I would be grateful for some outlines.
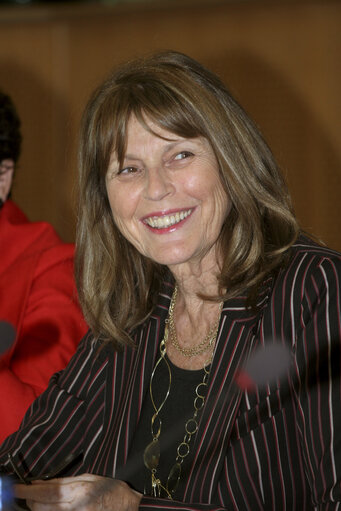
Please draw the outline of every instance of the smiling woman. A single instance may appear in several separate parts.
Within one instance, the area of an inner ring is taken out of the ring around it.
[[[66,369],[53,377],[48,388],[28,411],[18,432],[7,439],[0,450],[2,469],[33,485],[16,485],[15,495],[26,500],[31,510],[148,511],[156,510],[221,511],[327,511],[340,509],[341,439],[341,328],[341,255],[315,243],[301,233],[291,206],[290,197],[275,160],[257,128],[216,76],[186,55],[168,51],[130,62],[115,71],[93,94],[85,110],[81,132],[79,218],[77,241],[77,282],[83,310],[91,329]]]

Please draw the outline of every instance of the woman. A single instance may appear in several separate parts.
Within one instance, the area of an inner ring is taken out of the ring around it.
[[[20,157],[22,136],[20,126],[20,120],[14,104],[8,95],[0,91],[0,250],[1,256],[0,279],[0,417],[0,441],[5,440],[7,436],[17,430],[25,412],[34,399],[44,391],[52,374],[64,367],[75,352],[80,340],[87,331],[76,296],[76,292],[73,267],[74,255],[74,244],[63,243],[51,225],[46,222],[30,222],[24,213],[10,197],[15,170]],[[6,336],[6,327],[11,329]]]
[[[18,432],[7,439],[0,452],[4,470],[17,473],[22,481],[34,480],[32,485],[16,485],[15,491],[34,511],[53,509],[153,510],[328,510],[340,508],[340,447],[340,255],[301,236],[282,177],[272,156],[256,128],[216,76],[184,54],[165,52],[121,66],[92,96],[84,114],[80,156],[80,202],[78,236],[78,285],[84,313],[91,329],[67,368],[53,377],[47,390],[29,409]]]

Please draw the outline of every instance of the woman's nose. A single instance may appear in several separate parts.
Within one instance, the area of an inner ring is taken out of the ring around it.
[[[146,173],[145,194],[145,198],[151,200],[157,201],[162,199],[172,191],[173,186],[168,177],[163,169],[158,167],[159,168],[149,168]]]

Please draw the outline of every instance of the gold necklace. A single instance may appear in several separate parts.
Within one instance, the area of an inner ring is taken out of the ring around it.
[[[178,486],[180,480],[183,460],[188,456],[190,449],[190,443],[193,435],[197,432],[199,425],[199,414],[204,405],[207,384],[210,372],[210,366],[212,359],[213,353],[203,368],[204,373],[202,382],[197,385],[195,390],[194,407],[194,411],[193,415],[185,424],[185,434],[182,441],[177,448],[177,455],[174,463],[170,470],[166,484],[163,484],[157,474],[157,470],[160,458],[160,448],[159,439],[162,428],[162,422],[159,415],[168,398],[171,386],[171,369],[166,357],[167,344],[169,332],[169,315],[166,323],[164,337],[160,344],[160,356],[156,363],[152,373],[149,388],[152,405],[154,409],[154,413],[151,420],[151,428],[152,440],[147,446],[144,451],[144,463],[151,473],[152,496],[160,498],[162,490],[170,500]],[[165,363],[169,374],[169,382],[166,394],[160,405],[156,405],[153,392],[153,381],[155,373],[161,363]],[[175,288],[172,299],[169,314],[173,314],[177,293],[177,288]],[[215,325],[215,335],[217,335],[218,325]]]
[[[215,341],[217,335],[217,331],[219,326],[220,318],[223,302],[220,303],[219,314],[217,319],[215,323],[208,333],[204,338],[202,342],[196,346],[191,348],[185,348],[181,347],[179,343],[177,338],[175,325],[174,318],[174,310],[176,302],[178,289],[177,286],[175,286],[169,310],[168,319],[167,321],[169,326],[170,336],[170,341],[173,347],[185,357],[190,357],[202,354],[209,350],[213,345]]]

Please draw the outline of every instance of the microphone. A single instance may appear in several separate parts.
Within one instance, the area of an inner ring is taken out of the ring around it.
[[[16,337],[16,330],[14,326],[10,323],[6,321],[2,320],[0,320],[0,356],[1,356],[7,352],[13,345]]]
[[[291,363],[291,356],[289,348],[282,344],[276,342],[264,347],[264,346],[257,348],[253,354],[251,354],[249,358],[241,369],[237,373],[235,380],[240,389],[244,391],[255,391],[257,387],[264,387],[265,385],[283,377],[290,367]]]

